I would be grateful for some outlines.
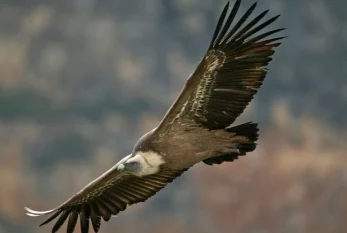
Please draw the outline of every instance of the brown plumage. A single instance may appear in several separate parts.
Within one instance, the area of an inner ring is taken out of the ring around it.
[[[274,53],[274,48],[280,45],[278,41],[285,37],[279,37],[263,40],[263,39],[285,29],[279,29],[273,30],[254,36],[258,32],[276,20],[280,15],[276,16],[256,26],[259,22],[269,11],[264,11],[243,27],[242,26],[249,17],[256,7],[256,2],[251,6],[231,30],[228,31],[240,6],[241,1],[237,0],[228,18],[227,13],[229,6],[229,2],[225,7],[221,15],[211,42],[207,52],[195,71],[187,80],[185,87],[172,107],[169,111],[159,127],[173,121],[182,120],[183,117],[189,118],[209,129],[222,129],[232,124],[250,102],[265,78],[267,71],[265,68],[271,60],[271,57]]]
[[[184,171],[161,171],[156,174],[143,177],[138,177],[126,172],[122,173],[115,173],[111,168],[110,173],[105,173],[106,175],[96,182],[82,190],[70,199],[58,207],[53,210],[45,212],[38,212],[26,208],[30,216],[36,216],[48,214],[52,214],[52,216],[42,223],[41,226],[51,221],[59,216],[59,217],[53,227],[52,232],[57,232],[65,221],[69,218],[67,228],[67,233],[73,233],[75,228],[79,215],[80,219],[81,232],[88,232],[90,218],[95,233],[99,230],[102,217],[105,222],[109,221],[112,215],[116,215],[121,211],[125,210],[127,205],[131,205],[136,203],[145,201],[177,177],[181,175]]]
[[[130,205],[145,201],[167,185],[196,163],[203,162],[209,165],[232,161],[255,149],[258,136],[257,124],[251,122],[235,126],[230,126],[241,113],[252,99],[265,78],[267,71],[266,67],[269,63],[274,52],[274,48],[280,45],[279,41],[284,37],[267,38],[284,29],[276,29],[261,33],[260,31],[275,21],[279,15],[260,23],[268,11],[263,12],[251,20],[248,19],[256,7],[256,3],[251,6],[231,28],[241,4],[241,0],[237,0],[228,15],[229,2],[225,7],[217,24],[212,40],[204,57],[194,72],[188,79],[181,93],[158,126],[143,136],[135,146],[132,153],[121,160],[113,167],[64,203],[50,211],[36,211],[26,208],[29,216],[51,215],[40,225],[56,220],[51,232],[57,232],[63,224],[67,221],[67,233],[73,233],[79,218],[81,233],[88,233],[90,221],[94,232],[98,232],[101,225],[101,219],[108,222],[111,217],[126,209]]]

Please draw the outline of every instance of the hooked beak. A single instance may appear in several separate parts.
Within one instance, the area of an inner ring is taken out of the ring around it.
[[[126,163],[118,165],[117,170],[118,171],[132,171],[136,172],[140,167],[138,163],[134,162],[129,162],[131,163]]]
[[[124,164],[120,164],[119,166],[118,164],[117,171],[123,171],[125,168]]]

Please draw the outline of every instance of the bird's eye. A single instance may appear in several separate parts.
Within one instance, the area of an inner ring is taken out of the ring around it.
[[[138,163],[135,161],[133,161],[126,164],[128,167],[136,167]]]

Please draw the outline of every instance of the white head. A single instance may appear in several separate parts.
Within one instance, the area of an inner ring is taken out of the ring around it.
[[[145,152],[137,151],[134,156],[128,156],[126,157],[127,159],[119,163],[117,167],[118,172],[119,171],[129,171],[133,173],[134,175],[139,176],[144,176],[154,174],[160,171],[160,165],[164,164],[165,162],[162,156],[159,154],[153,151],[149,151]]]

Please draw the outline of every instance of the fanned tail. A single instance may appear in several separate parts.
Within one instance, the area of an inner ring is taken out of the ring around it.
[[[248,122],[237,126],[224,128],[224,130],[233,134],[232,137],[231,143],[234,149],[230,152],[226,152],[221,155],[203,160],[203,162],[209,165],[218,164],[225,162],[230,162],[236,160],[240,156],[246,155],[246,153],[254,151],[256,147],[256,142],[259,136],[258,131],[257,123]]]

